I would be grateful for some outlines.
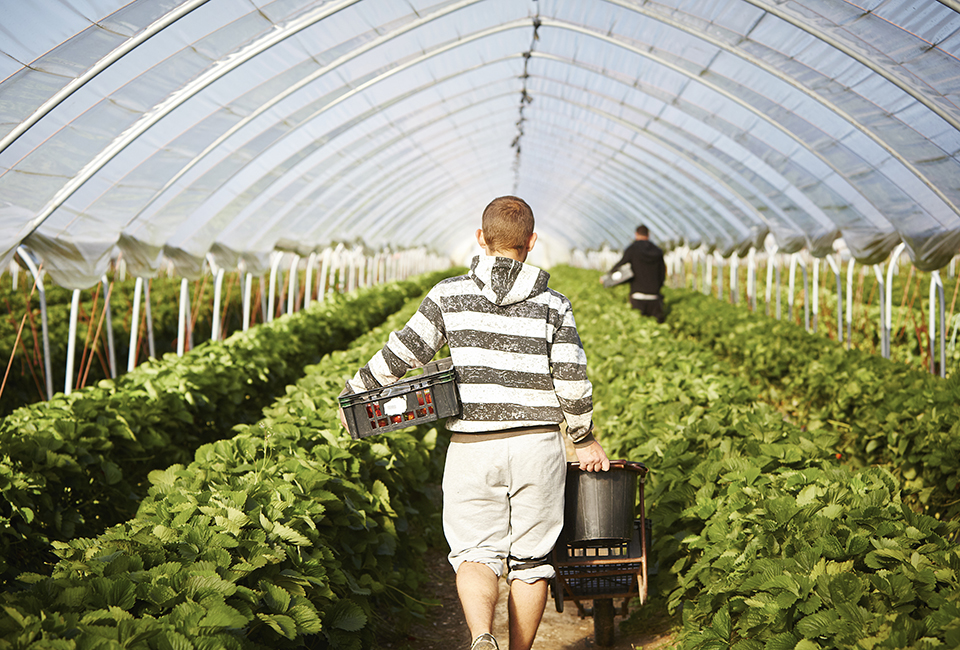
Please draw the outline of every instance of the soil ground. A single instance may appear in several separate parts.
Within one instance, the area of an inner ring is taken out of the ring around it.
[[[456,590],[455,575],[446,560],[444,550],[431,550],[426,559],[428,574],[433,577],[432,583],[424,589],[424,596],[440,601],[438,606],[432,607],[426,620],[402,625],[405,629],[385,630],[379,641],[381,650],[465,650],[469,647],[470,635],[465,623]],[[574,603],[566,603],[564,613],[557,613],[553,597],[548,597],[546,609],[532,650],[583,650],[596,648],[592,617],[579,618]],[[614,645],[603,647],[610,650],[659,650],[673,647],[674,633],[665,616],[659,618],[651,611],[652,616],[644,616],[645,622],[640,624],[633,620],[621,627],[622,617],[616,617],[616,633]],[[505,580],[501,580],[494,632],[499,641],[501,650],[508,650],[507,618],[506,605],[509,588]],[[637,610],[637,600],[631,602],[631,611]]]
[[[392,631],[385,629],[378,640],[381,650],[465,650],[469,647],[470,635],[463,616],[456,589],[455,574],[446,559],[446,548],[431,549],[425,560],[427,573],[432,580],[423,590],[424,596],[438,601],[439,605],[430,609],[427,620],[396,622]],[[603,647],[609,650],[658,650],[674,647],[675,632],[667,614],[649,602],[640,611],[638,599],[633,599],[630,605],[631,616],[624,625],[624,617],[615,617],[615,645]],[[566,602],[563,613],[557,613],[553,596],[548,594],[548,601],[532,650],[583,650],[597,648],[594,638],[594,623],[592,617],[579,618],[574,602]],[[501,650],[508,650],[507,603],[509,591],[506,580],[500,579],[500,592],[493,631],[499,642]],[[568,460],[577,460],[572,445],[566,440]],[[623,601],[617,600],[614,605],[619,608]]]

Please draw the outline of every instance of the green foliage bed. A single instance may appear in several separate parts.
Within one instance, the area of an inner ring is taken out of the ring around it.
[[[330,351],[342,348],[401,307],[409,297],[419,295],[443,274],[437,274],[411,281],[377,286],[349,296],[337,296],[304,311],[234,335],[221,343],[204,343],[182,358],[172,354],[147,362],[115,380],[106,380],[67,396],[59,394],[50,401],[22,407],[0,421],[0,577],[8,579],[23,570],[39,570],[50,558],[50,542],[93,535],[134,515],[145,491],[148,472],[190,459],[199,445],[232,435],[233,426],[256,421],[264,407],[290,383],[302,375],[303,368]]]

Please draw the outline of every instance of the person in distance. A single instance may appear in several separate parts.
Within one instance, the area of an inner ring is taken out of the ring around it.
[[[666,278],[666,268],[663,251],[649,239],[649,229],[643,224],[636,228],[634,241],[627,246],[621,258],[611,269],[610,273],[629,261],[634,276],[630,279],[630,305],[646,316],[654,317],[661,324],[665,319],[661,290]]]

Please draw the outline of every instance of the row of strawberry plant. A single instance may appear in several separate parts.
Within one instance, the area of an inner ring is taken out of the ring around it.
[[[0,396],[0,416],[4,416],[21,406],[46,398],[39,301],[35,291],[31,296],[30,287],[21,287],[0,296],[0,304],[8,309],[6,318],[0,319],[0,357],[5,368],[9,364],[7,381]],[[73,387],[84,387],[110,377],[107,355],[107,323],[104,317],[104,298],[102,286],[98,284],[93,289],[83,292],[79,304]],[[180,281],[172,278],[160,277],[150,280],[151,317],[155,347],[158,354],[176,350],[178,329]],[[54,286],[46,289],[51,379],[55,391],[64,387],[72,291]],[[134,287],[134,279],[113,282],[110,286],[110,313],[118,370],[125,369],[128,357]],[[212,291],[197,281],[192,290],[194,309],[191,318],[198,332],[209,333],[212,314]],[[148,345],[145,336],[141,336],[138,359],[145,357]],[[141,320],[145,322],[145,312],[141,312]]]
[[[653,523],[653,559],[661,566],[656,585],[672,611],[682,611],[681,648],[773,649],[947,647],[960,646],[960,548],[950,540],[958,526],[906,508],[898,481],[883,468],[856,468],[835,458],[839,437],[828,429],[806,431],[786,420],[778,410],[759,399],[759,389],[708,348],[630,310],[618,292],[596,292],[596,274],[555,272],[556,287],[571,297],[590,364],[599,434],[610,456],[642,461],[650,467],[645,500]]]
[[[423,426],[354,442],[340,429],[335,400],[345,380],[381,345],[388,331],[398,328],[416,307],[414,303],[344,351],[327,356],[265,411],[261,421],[240,427],[235,437],[202,446],[188,466],[176,465],[150,474],[152,485],[135,518],[97,537],[55,544],[60,559],[51,576],[22,576],[30,585],[22,591],[5,593],[0,621],[0,648],[54,647],[63,648],[122,647],[134,649],[251,648],[311,647],[352,650],[371,646],[377,617],[388,607],[421,612],[425,606],[410,596],[425,577],[422,562],[427,540],[438,536],[437,496],[424,487],[439,481],[443,451],[435,428]]]
[[[847,349],[821,336],[812,335],[793,324],[770,319],[690,291],[668,291],[669,314],[668,323],[674,331],[695,338],[738,367],[764,390],[764,398],[783,409],[796,423],[811,429],[828,427],[841,433],[844,441],[841,451],[860,465],[884,464],[917,496],[931,514],[946,518],[960,517],[960,376],[944,380],[862,351]]]
[[[108,526],[127,519],[137,510],[149,471],[186,460],[203,443],[227,437],[235,425],[255,421],[264,405],[301,374],[304,366],[332,350],[340,348],[399,308],[409,296],[419,294],[438,278],[433,275],[412,281],[383,285],[316,304],[307,310],[236,335],[221,343],[205,343],[182,358],[171,354],[146,363],[126,375],[50,401],[18,409],[0,423],[0,576],[8,579],[23,569],[38,570],[49,558],[50,542],[98,534]]]

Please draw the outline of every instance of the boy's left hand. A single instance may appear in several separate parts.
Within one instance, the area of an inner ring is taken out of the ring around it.
[[[580,469],[588,472],[595,471],[608,471],[610,467],[610,462],[605,452],[599,442],[595,440],[594,442],[584,447],[574,448],[578,459]]]
[[[349,427],[348,427],[344,412],[342,407],[340,407],[339,410],[339,417],[341,424],[343,428],[349,431]]]

